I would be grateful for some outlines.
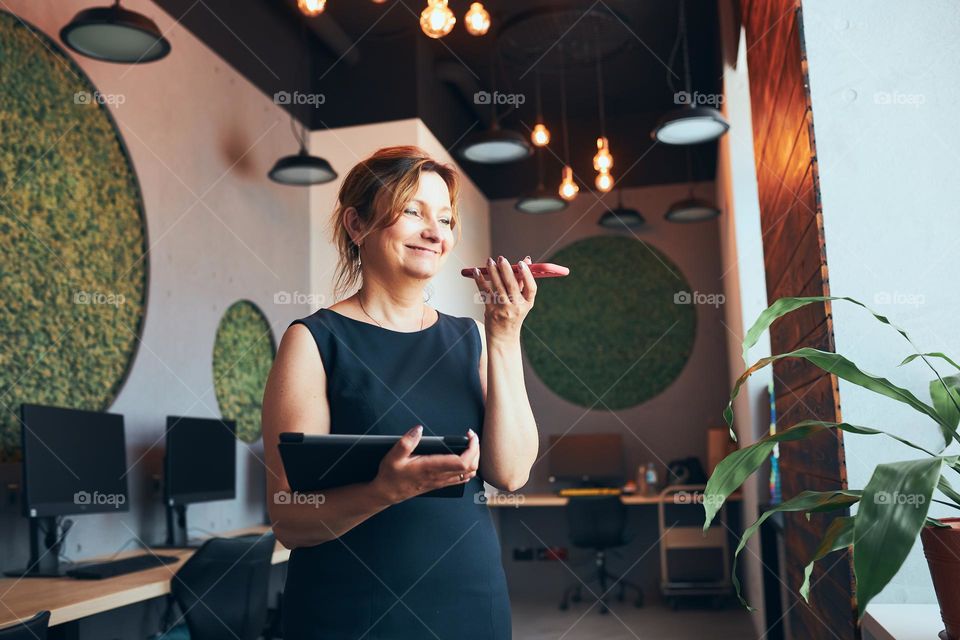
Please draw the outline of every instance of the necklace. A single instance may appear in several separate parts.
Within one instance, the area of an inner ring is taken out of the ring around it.
[[[374,321],[376,324],[382,328],[386,328],[374,318],[367,312],[363,306],[361,297],[358,290],[357,300],[360,305],[361,309],[367,317]],[[424,322],[426,305],[423,305],[423,309],[421,319],[420,331],[421,329],[422,331]]]

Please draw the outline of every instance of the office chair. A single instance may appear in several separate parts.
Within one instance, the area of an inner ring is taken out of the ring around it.
[[[45,610],[39,612],[30,619],[21,621],[0,629],[0,640],[46,640],[50,616],[50,611]]]
[[[598,596],[600,600],[600,612],[604,614],[608,612],[605,593],[615,582],[619,585],[618,601],[624,601],[627,588],[635,591],[637,595],[633,605],[639,607],[643,606],[643,592],[641,587],[609,572],[606,567],[606,550],[627,544],[630,540],[625,534],[627,515],[626,507],[618,495],[599,495],[597,496],[571,496],[566,507],[566,514],[569,534],[571,542],[575,547],[593,549],[597,572],[588,582],[598,582],[600,586]],[[561,610],[568,610],[570,600],[577,602],[582,600],[582,583],[578,581],[564,591],[563,598],[559,606]]]
[[[171,582],[171,592],[185,618],[190,640],[256,640],[263,633],[267,616],[269,577],[275,541],[272,531],[261,535],[209,539],[192,555],[176,573]],[[175,627],[161,637],[173,638],[181,636],[179,627]]]

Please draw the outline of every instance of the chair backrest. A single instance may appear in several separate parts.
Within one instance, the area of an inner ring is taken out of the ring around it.
[[[184,564],[177,572],[171,582],[171,590],[186,620],[191,640],[254,640],[261,635],[266,621],[271,560],[276,545],[272,531],[260,536],[246,536],[234,538],[213,538],[206,541]]]
[[[50,611],[45,610],[39,612],[30,619],[21,621],[13,625],[0,629],[0,640],[46,640],[50,616]]]
[[[626,507],[618,495],[599,495],[597,496],[571,496],[566,506],[566,514],[569,534],[571,541],[575,546],[583,548],[604,549],[622,545],[627,519]]]

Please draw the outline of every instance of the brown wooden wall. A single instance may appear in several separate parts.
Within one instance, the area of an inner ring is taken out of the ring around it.
[[[820,201],[813,121],[810,105],[803,39],[800,0],[739,0],[746,37],[756,163],[768,298],[770,302],[785,296],[829,295],[823,222]],[[782,574],[791,595],[787,620],[794,639],[859,639],[856,623],[851,559],[848,553],[835,553],[813,572],[810,606],[797,595],[804,567],[812,555],[829,521],[829,516],[813,516],[809,523],[803,515],[787,515],[785,536],[788,558]],[[805,419],[841,421],[836,378],[800,360],[788,360],[774,366],[777,425],[782,429]],[[847,487],[842,434],[838,431],[781,447],[782,488],[785,499],[805,489],[822,490]],[[773,354],[807,346],[831,351],[835,350],[829,304],[811,305],[778,321],[770,329]]]

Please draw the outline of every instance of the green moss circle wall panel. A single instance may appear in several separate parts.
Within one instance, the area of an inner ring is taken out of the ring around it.
[[[261,431],[261,418],[262,398],[268,374],[273,363],[276,350],[271,327],[261,310],[253,302],[242,300],[232,304],[221,320],[216,333],[213,357],[214,386],[220,410],[224,418],[237,421],[237,434],[244,442],[251,443],[259,438]]]
[[[0,460],[18,460],[20,431],[17,413],[22,402],[49,404],[92,410],[106,410],[120,391],[136,352],[146,303],[147,241],[140,188],[118,129],[91,81],[54,40],[7,12],[0,12],[0,236],[3,258],[0,262],[0,330],[4,344],[0,352]]]
[[[573,243],[545,260],[570,267],[571,273],[567,278],[539,280],[535,307],[525,321],[521,336],[524,351],[534,370],[547,387],[566,400],[585,407],[616,410],[637,405],[657,395],[676,379],[690,356],[695,341],[696,315],[694,305],[674,302],[677,292],[690,292],[689,285],[677,266],[655,248],[627,236],[596,236]]]

